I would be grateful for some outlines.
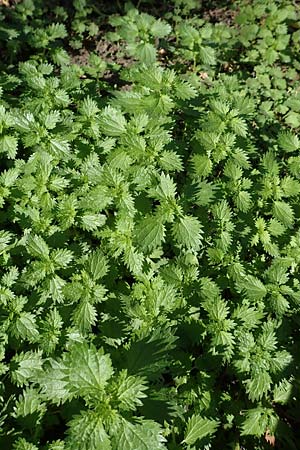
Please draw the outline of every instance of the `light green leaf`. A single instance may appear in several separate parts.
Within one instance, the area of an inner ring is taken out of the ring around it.
[[[0,254],[4,252],[8,248],[13,236],[10,232],[4,230],[0,230]]]
[[[6,153],[8,158],[13,159],[16,157],[18,145],[18,141],[16,137],[8,135],[7,135],[0,137],[0,153]]]
[[[161,245],[164,240],[165,236],[165,227],[159,218],[153,217],[148,217],[140,221],[136,227],[135,238],[138,245],[142,250],[150,251]]]
[[[189,445],[193,445],[196,441],[205,437],[209,435],[213,435],[217,429],[219,425],[219,421],[202,417],[199,415],[194,414],[189,420],[185,431],[184,438],[184,442]]]
[[[276,403],[283,404],[287,404],[289,400],[291,397],[293,389],[293,384],[289,381],[285,379],[284,379],[278,383],[275,387],[273,391],[273,401]]]
[[[189,249],[195,250],[199,250],[202,236],[202,227],[200,223],[197,218],[191,216],[187,216],[182,217],[173,225],[172,230],[174,238],[177,244],[181,245]]]
[[[36,318],[33,314],[29,312],[23,311],[17,319],[13,323],[11,329],[13,335],[23,340],[27,339],[31,342],[35,342],[38,338],[39,333],[36,324]]]
[[[242,428],[241,435],[248,435],[259,436],[263,435],[266,431],[268,425],[269,419],[269,415],[272,410],[264,408],[260,408],[251,409],[246,412],[246,417],[242,424]]]
[[[126,121],[122,113],[117,109],[110,106],[106,106],[101,113],[99,125],[102,132],[108,136],[119,136],[126,132]]]
[[[143,42],[145,43],[140,43],[137,45],[134,54],[138,57],[141,62],[146,64],[149,65],[154,63],[156,59],[156,48],[151,43]]]
[[[248,298],[252,300],[259,300],[265,297],[267,293],[267,291],[265,287],[261,281],[257,278],[251,275],[248,275],[245,279],[241,280],[240,285],[246,292]]]
[[[281,149],[288,153],[293,152],[299,149],[300,145],[298,137],[293,133],[289,131],[284,131],[286,132],[281,132],[278,137],[278,145],[279,145]]]
[[[89,256],[87,262],[87,269],[92,276],[94,280],[97,280],[103,277],[107,274],[109,267],[107,258],[106,258],[100,250],[97,250],[90,255]]]
[[[102,350],[98,350],[93,346],[89,347],[85,344],[80,345],[76,345],[68,356],[67,360],[69,371],[68,377],[69,381],[69,388],[78,395],[83,396],[92,396],[97,397],[103,390],[108,381],[111,377],[113,373],[112,363],[109,355],[105,355]]]
[[[65,140],[61,138],[58,137],[50,139],[49,144],[49,148],[51,153],[55,156],[59,158],[69,158],[70,154],[70,143]]]
[[[276,219],[277,219],[281,222],[288,227],[292,226],[294,222],[294,212],[292,208],[288,203],[281,201],[275,201],[273,207],[273,213]]]
[[[133,410],[142,405],[141,399],[145,398],[148,396],[143,392],[148,389],[145,383],[145,379],[142,377],[127,375],[127,370],[122,370],[120,373],[115,385],[114,390],[116,396],[119,403],[119,408],[126,411]]]
[[[26,243],[26,248],[30,255],[38,258],[48,260],[49,258],[49,248],[47,244],[41,236],[35,235],[30,235],[27,240]]]
[[[97,228],[101,227],[105,224],[106,220],[106,216],[103,214],[86,214],[81,217],[81,225],[82,229],[89,231],[93,231],[97,230]]]
[[[42,366],[43,362],[42,357],[42,351],[29,351],[27,352],[22,352],[15,355],[11,360],[11,368],[10,366],[11,374],[11,378],[13,382],[18,386],[26,385],[37,378],[42,374]]]
[[[161,20],[156,20],[152,25],[150,31],[153,36],[160,38],[162,38],[170,34],[172,30],[171,26],[166,22]]]
[[[236,205],[239,210],[243,212],[247,212],[250,209],[251,205],[251,196],[249,192],[245,191],[240,191],[237,196],[236,199]]]
[[[69,429],[67,431],[66,450],[111,450],[111,445],[109,437],[104,428],[101,415],[95,411],[81,411],[80,414],[74,416],[70,422],[68,422]]]
[[[114,449],[131,450],[166,450],[166,446],[164,445],[165,439],[162,435],[160,425],[152,420],[142,420],[139,424],[134,424],[124,419],[123,418],[114,432],[113,431],[112,441]]]
[[[160,180],[159,184],[155,190],[155,194],[158,199],[161,200],[165,200],[174,199],[176,195],[176,185],[173,180],[168,174],[166,176],[163,172],[160,176]]]
[[[255,374],[251,379],[247,381],[247,386],[246,390],[251,401],[259,400],[270,390],[271,384],[271,380],[272,382],[270,375],[265,371],[259,371],[261,372]]]
[[[82,300],[79,304],[74,311],[72,315],[72,319],[74,323],[79,329],[82,333],[84,333],[92,328],[90,327],[96,324],[97,314],[96,307],[89,302],[85,300]]]

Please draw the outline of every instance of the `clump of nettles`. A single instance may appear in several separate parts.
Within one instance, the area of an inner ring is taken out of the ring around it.
[[[75,0],[67,6],[25,0],[15,3],[7,1],[0,6],[1,75],[0,80],[0,356],[0,447],[18,450],[186,450],[226,448],[298,449],[299,331],[300,164],[298,131],[300,126],[299,67],[299,10],[291,0],[243,1],[214,10],[193,0],[156,3],[160,16],[155,17],[148,1],[96,5],[85,0]],[[99,55],[99,41],[106,42]]]

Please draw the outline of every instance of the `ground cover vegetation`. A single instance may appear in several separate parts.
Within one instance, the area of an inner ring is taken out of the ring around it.
[[[300,125],[300,6],[291,0],[263,0],[224,2],[187,0],[126,2],[2,0],[0,10],[0,439],[1,449],[26,450],[165,450],[230,449],[234,450],[299,449],[300,202],[300,143],[297,135]]]

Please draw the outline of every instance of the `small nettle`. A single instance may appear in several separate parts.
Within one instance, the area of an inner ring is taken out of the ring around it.
[[[0,78],[0,375],[0,444],[15,450],[166,450],[232,447],[264,449],[276,442],[279,448],[296,448],[297,432],[292,430],[297,420],[298,321],[300,298],[299,266],[300,170],[298,127],[299,108],[297,70],[294,49],[289,50],[290,41],[296,41],[298,11],[289,1],[241,3],[235,25],[209,23],[193,15],[199,6],[196,1],[174,1],[174,11],[157,18],[127,3],[124,15],[110,15],[109,24],[116,30],[108,35],[132,58],[130,66],[112,73],[118,79],[114,86],[103,79],[114,66],[92,51],[85,66],[70,64],[70,48],[76,49],[97,32],[94,5],[83,0],[73,2],[72,15],[60,5],[53,8],[53,20],[40,27],[48,7],[25,0],[8,13],[13,26],[4,25],[0,37],[9,35],[13,58]],[[223,67],[224,56],[237,72],[232,74]],[[25,56],[15,66],[13,62],[26,46]],[[168,56],[163,60],[158,49],[164,48]],[[266,62],[265,74],[261,68],[262,57]],[[21,32],[19,25],[29,21]]]

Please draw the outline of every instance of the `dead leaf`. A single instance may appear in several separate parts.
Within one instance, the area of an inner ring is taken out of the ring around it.
[[[205,72],[200,72],[200,78],[204,80],[208,78],[208,74]]]
[[[0,0],[0,6],[6,6],[6,7],[10,6],[9,1],[10,0]]]
[[[275,436],[271,434],[270,435],[270,431],[268,428],[265,433],[265,438],[266,442],[267,442],[272,446],[274,447],[275,445]]]

